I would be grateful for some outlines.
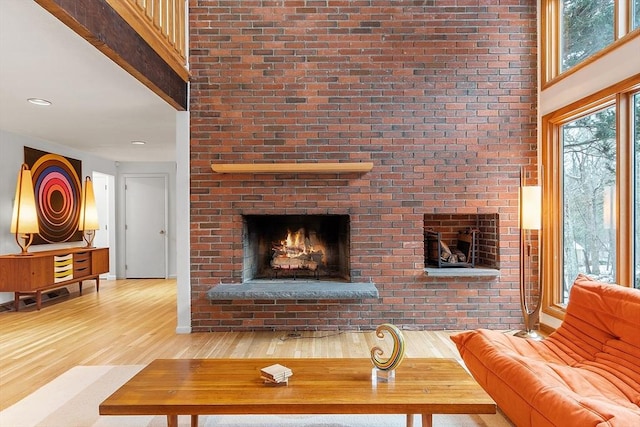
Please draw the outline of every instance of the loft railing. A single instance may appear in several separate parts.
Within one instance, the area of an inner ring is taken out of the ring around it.
[[[189,74],[186,67],[186,48],[185,25],[186,20],[185,11],[185,0],[107,0],[107,2],[176,72],[182,77],[184,81],[188,81]]]

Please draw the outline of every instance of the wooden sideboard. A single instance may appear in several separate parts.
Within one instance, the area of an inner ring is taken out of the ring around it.
[[[80,294],[82,293],[82,285],[84,280],[96,280],[96,291],[99,291],[99,275],[109,271],[109,248],[92,248],[77,247],[36,252],[31,252],[26,255],[0,255],[0,292],[14,292],[14,308],[18,312],[21,295],[36,295],[36,307],[40,311],[42,299],[41,295],[43,291],[61,287],[78,282]]]

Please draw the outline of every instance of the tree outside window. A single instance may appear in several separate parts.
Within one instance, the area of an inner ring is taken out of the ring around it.
[[[560,47],[561,53],[560,72],[564,72],[609,45],[614,41],[614,0],[562,0],[560,13],[561,19],[560,27],[561,40]],[[637,19],[638,0],[634,0],[636,4],[636,11],[634,15]]]
[[[563,250],[564,263],[562,304],[567,302],[570,287],[578,273],[584,273],[604,282],[613,283],[616,279],[616,222],[615,218],[616,194],[616,107],[612,106],[565,124],[561,127],[563,162]]]

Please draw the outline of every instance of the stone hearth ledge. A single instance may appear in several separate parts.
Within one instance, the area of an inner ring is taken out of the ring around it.
[[[351,283],[330,281],[301,279],[291,280],[275,279],[271,280],[253,280],[240,284],[226,284],[222,283],[211,288],[207,293],[209,300],[271,299],[286,299],[290,300],[307,299],[319,300],[324,299],[356,299],[379,298],[379,293],[374,283]]]

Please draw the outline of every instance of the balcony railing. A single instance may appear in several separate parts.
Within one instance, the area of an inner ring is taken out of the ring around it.
[[[186,45],[185,24],[186,20],[185,11],[185,0],[107,0],[107,2],[176,72],[182,77],[184,81],[188,81],[189,75],[186,66]]]

